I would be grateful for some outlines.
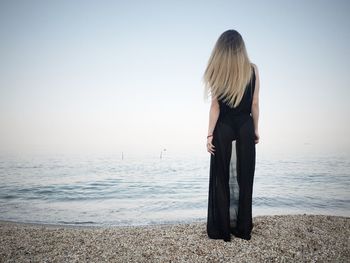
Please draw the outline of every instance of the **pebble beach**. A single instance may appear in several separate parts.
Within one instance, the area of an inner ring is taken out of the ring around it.
[[[94,227],[82,226],[72,226],[20,223],[5,221],[0,221],[0,262],[350,262],[350,218],[341,216],[302,214],[295,215],[275,215],[257,216],[253,218],[254,227],[251,240],[245,240],[232,236],[231,242],[209,239],[206,233],[206,222],[197,222],[167,225],[125,226]]]

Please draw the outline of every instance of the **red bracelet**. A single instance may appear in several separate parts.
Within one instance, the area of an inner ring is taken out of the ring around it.
[[[211,134],[212,135],[208,135],[207,138],[214,136]]]

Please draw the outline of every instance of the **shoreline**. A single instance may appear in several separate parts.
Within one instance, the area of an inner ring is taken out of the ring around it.
[[[82,229],[107,229],[116,228],[125,229],[136,228],[161,227],[163,226],[166,227],[196,224],[203,224],[207,222],[204,220],[188,221],[173,223],[167,223],[169,222],[161,223],[148,224],[136,225],[105,225],[71,224],[45,223],[29,222],[25,222],[6,220],[1,220],[0,218],[0,226],[4,224],[13,225],[19,225],[37,227],[58,228],[62,228],[75,229],[73,228]]]
[[[98,229],[100,228],[104,229],[117,228],[140,228],[162,226],[188,225],[193,224],[206,223],[206,220],[197,220],[177,222],[173,223],[174,222],[166,222],[149,224],[127,225],[117,225],[109,224],[111,225],[106,224],[102,225],[94,224],[96,225],[80,223],[72,224],[53,223],[31,222],[27,222],[6,220],[0,219],[0,225],[5,224],[14,224],[32,226],[42,226],[50,228],[79,228],[77,229],[85,228],[90,229],[90,228],[94,229]],[[302,213],[270,214],[253,216],[253,218],[267,217],[291,216],[318,216],[327,217],[327,216],[340,218],[349,219],[350,221],[350,216],[345,215],[341,214],[336,215],[328,214],[306,213]]]
[[[254,226],[251,240],[247,241],[233,236],[231,242],[209,239],[206,233],[206,221],[196,221],[188,223],[144,225],[130,226],[103,226],[67,225],[28,223],[0,220],[0,262],[17,262],[60,261],[79,262],[85,261],[94,262],[163,262],[167,261],[210,262],[222,261],[237,262],[247,261],[252,262],[261,262],[274,260],[281,261],[319,261],[342,262],[350,261],[350,217],[303,213],[303,214],[269,215],[261,215],[253,217]]]

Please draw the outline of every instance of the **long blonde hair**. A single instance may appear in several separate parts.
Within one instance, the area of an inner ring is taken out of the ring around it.
[[[244,41],[240,33],[235,30],[227,30],[221,34],[216,43],[210,57],[203,77],[205,98],[207,99],[209,92],[212,97],[217,97],[217,99],[222,99],[232,108],[238,106],[244,94],[246,86],[247,86],[252,76],[253,72],[251,63],[247,53]]]

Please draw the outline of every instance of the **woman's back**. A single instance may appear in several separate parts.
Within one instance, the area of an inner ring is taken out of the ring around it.
[[[253,66],[252,64],[253,73],[252,77],[250,81],[247,85],[243,96],[238,106],[234,108],[232,108],[221,99],[218,99],[219,104],[220,108],[220,118],[224,117],[224,115],[228,114],[231,116],[243,115],[248,114],[248,116],[251,112],[251,108],[253,99],[253,97],[255,86],[255,71]]]

